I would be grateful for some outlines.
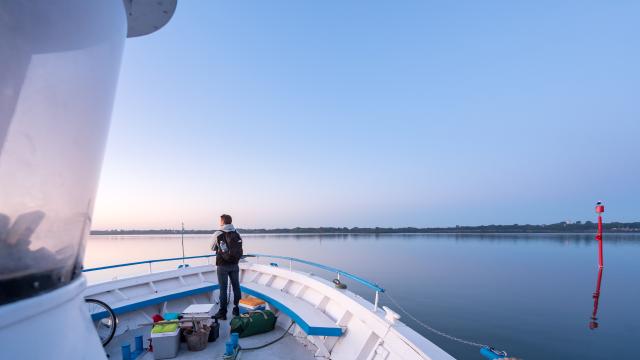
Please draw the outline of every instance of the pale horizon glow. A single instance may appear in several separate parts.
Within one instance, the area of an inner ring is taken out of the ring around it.
[[[606,203],[605,221],[637,221],[640,208],[640,140],[640,53],[639,2],[604,3],[599,1],[518,3],[510,1],[413,2],[240,2],[180,1],[175,16],[166,27],[149,36],[127,40],[93,221],[93,229],[153,229],[167,228],[212,229],[221,213],[231,213],[238,228],[331,227],[424,227],[495,224],[540,224],[571,220],[595,220],[593,205],[600,199]]]

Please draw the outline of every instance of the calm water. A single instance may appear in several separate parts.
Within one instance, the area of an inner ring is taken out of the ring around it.
[[[245,253],[265,253],[299,257],[334,266],[376,282],[382,286],[416,316],[432,326],[460,337],[492,345],[524,359],[640,359],[637,343],[640,339],[640,235],[605,235],[605,268],[603,273],[596,330],[589,329],[594,302],[592,297],[598,276],[596,246],[591,235],[512,235],[456,235],[245,235]],[[85,268],[153,258],[176,257],[181,253],[179,236],[94,236],[88,241]],[[410,319],[403,317],[403,321],[459,359],[479,359],[478,349],[444,339],[420,327]],[[186,236],[185,241],[186,256],[206,254],[209,248],[209,236]],[[89,281],[110,279],[118,275],[148,272],[148,265],[89,275]],[[350,289],[369,299],[373,298],[372,291],[349,283]],[[161,265],[154,265],[154,269],[175,268],[176,263]],[[320,270],[312,270],[319,275],[332,276]],[[382,304],[389,304],[383,296]],[[199,261],[189,261],[195,266]]]

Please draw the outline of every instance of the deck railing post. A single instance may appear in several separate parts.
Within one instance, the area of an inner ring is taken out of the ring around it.
[[[292,271],[292,261],[293,260],[289,259],[289,270]]]
[[[341,273],[337,272],[337,280],[340,281],[340,274]]]
[[[152,263],[151,262],[147,263],[149,264],[149,273],[152,273]]]
[[[379,291],[376,291],[375,294],[374,308],[374,312],[377,312],[379,300]]]

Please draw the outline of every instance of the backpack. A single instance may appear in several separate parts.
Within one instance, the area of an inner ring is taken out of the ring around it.
[[[225,242],[229,251],[223,252],[219,249],[219,254],[225,262],[230,263],[237,264],[243,255],[242,240],[239,234],[235,231],[231,231],[227,232],[223,232],[223,234],[219,235],[218,239]],[[219,238],[222,237],[222,239]]]

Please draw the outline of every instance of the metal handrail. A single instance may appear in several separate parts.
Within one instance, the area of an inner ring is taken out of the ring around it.
[[[284,256],[261,254],[248,254],[243,257],[255,257],[259,260],[260,257],[288,260],[290,270],[292,270],[292,262],[295,262],[304,264],[319,268],[327,271],[336,273],[339,280],[341,275],[360,283],[374,290],[375,290],[374,310],[378,309],[379,293],[386,291],[378,285],[360,277],[341,270],[339,269],[313,262],[297,258]],[[86,269],[81,270],[84,272],[90,272],[136,265],[149,264],[149,269],[151,272],[151,264],[154,263],[183,260],[216,257],[215,253],[208,255],[204,255],[184,257],[157,259],[134,262],[111,265]]]
[[[185,257],[172,258],[158,259],[148,260],[135,262],[118,264],[87,269],[83,269],[82,272],[89,272],[108,269],[137,265],[146,264],[150,264],[160,262],[174,261],[191,259],[215,257],[215,253],[210,255],[205,255]]]
[[[367,280],[339,269],[313,262],[297,258],[291,257],[273,255],[263,254],[251,254],[246,256],[261,257],[274,258],[287,260],[297,262],[323,269],[328,271],[333,272],[351,279],[356,281],[376,291],[381,292],[386,291],[378,285]]]

